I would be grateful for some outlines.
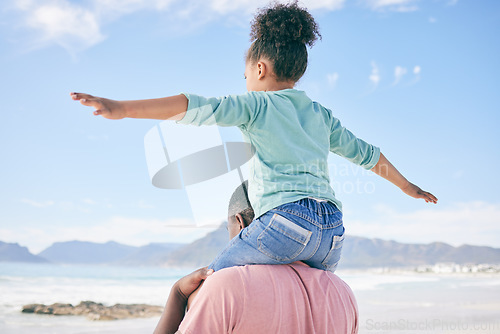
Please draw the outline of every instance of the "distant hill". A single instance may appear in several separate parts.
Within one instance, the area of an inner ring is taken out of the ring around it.
[[[152,243],[145,246],[139,247],[136,251],[125,257],[115,262],[119,265],[136,266],[155,266],[160,264],[164,262],[165,257],[172,252],[186,245],[181,243]]]
[[[59,242],[54,244],[36,256],[30,253],[27,249],[16,244],[8,244],[0,241],[0,261],[18,261],[41,262],[48,260],[56,263],[103,264],[133,266],[155,266],[200,267],[208,265],[229,241],[228,233],[226,229],[222,227],[189,244],[171,243],[154,243],[140,247],[134,247],[114,242],[98,243],[79,241]],[[390,240],[372,239],[348,235],[345,239],[339,268],[394,267],[408,266],[431,265],[442,262],[453,262],[457,264],[477,264],[481,263],[500,264],[500,249],[491,247],[464,245],[456,247],[440,242],[425,244],[407,244]]]
[[[59,242],[55,243],[40,253],[38,255],[56,263],[68,263],[91,264],[101,264],[115,262],[128,256],[137,251],[138,247],[135,247],[121,244],[112,241],[105,243],[97,243],[82,241],[69,241],[67,242]]]
[[[157,265],[171,252],[185,245],[180,243],[152,243],[141,247],[137,247],[126,245],[111,241],[106,243],[98,243],[83,241],[71,241],[67,242],[59,242],[55,243],[40,253],[38,255],[56,263],[91,264],[108,264],[130,266],[152,266]]]
[[[23,247],[16,243],[7,243],[0,241],[0,262],[29,262],[38,263],[47,262],[47,260],[41,257],[35,255],[29,252],[29,250],[25,247]]]
[[[346,236],[343,246],[341,261],[338,268],[387,267],[414,266],[444,262],[453,262],[458,264],[481,263],[500,263],[500,249],[490,247],[465,245],[458,247],[454,247],[445,243],[437,242],[426,244],[407,244],[389,240],[375,239],[353,236]],[[220,228],[206,236],[180,248],[168,255],[161,264],[168,266],[202,267],[209,264],[228,242],[228,233],[226,229]]]
[[[394,266],[414,266],[444,262],[453,262],[458,264],[481,263],[500,263],[500,249],[491,247],[464,245],[456,247],[440,242],[435,242],[427,244],[406,244],[390,240],[374,239],[352,236],[346,236],[343,246],[341,262],[339,264],[339,268]]]
[[[163,258],[161,264],[167,266],[203,267],[209,265],[215,257],[225,246],[229,241],[228,231],[222,224],[219,228],[203,237],[174,251]]]

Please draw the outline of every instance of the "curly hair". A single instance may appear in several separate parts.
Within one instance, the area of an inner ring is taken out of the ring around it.
[[[297,82],[305,72],[308,58],[306,46],[312,47],[317,39],[321,37],[318,26],[311,14],[305,9],[298,6],[297,1],[293,1],[287,4],[274,3],[267,7],[259,9],[252,22],[250,35],[252,44],[247,54],[247,61],[254,63],[258,61],[262,58],[266,58],[272,62],[274,73],[278,81],[290,81]]]

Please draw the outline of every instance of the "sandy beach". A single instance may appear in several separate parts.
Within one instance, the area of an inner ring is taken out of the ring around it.
[[[82,300],[91,300],[109,305],[117,303],[145,303],[153,305],[163,305],[174,282],[190,269],[142,268],[13,264],[0,264],[0,333],[5,334],[20,334],[36,332],[42,334],[131,333],[152,333],[159,317],[110,321],[92,321],[80,316],[54,316],[21,313],[21,306],[32,303],[48,303],[60,302],[77,304]],[[478,274],[446,274],[402,272],[396,273],[383,273],[371,271],[340,271],[336,273],[351,286],[357,299],[360,315],[360,333],[500,333],[500,321],[498,316],[500,308],[500,280],[498,275]]]

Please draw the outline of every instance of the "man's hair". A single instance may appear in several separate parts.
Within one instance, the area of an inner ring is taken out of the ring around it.
[[[249,225],[253,219],[254,215],[254,211],[248,198],[248,181],[244,181],[241,185],[236,188],[232,195],[229,203],[228,212],[228,218],[237,215],[235,214],[240,214],[244,220],[245,226]]]
[[[250,35],[252,44],[247,54],[247,60],[254,64],[262,58],[268,59],[273,64],[273,71],[276,76],[276,81],[290,81],[297,82],[305,72],[307,66],[308,56],[306,46],[312,47],[317,38],[321,38],[318,26],[311,14],[305,9],[298,6],[297,1],[293,1],[288,4],[275,3],[258,11],[252,22]]]

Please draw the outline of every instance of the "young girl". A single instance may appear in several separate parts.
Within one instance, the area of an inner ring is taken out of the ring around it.
[[[244,137],[255,148],[255,154],[251,161],[248,189],[249,199],[256,215],[251,225],[241,231],[217,257],[208,268],[216,270],[236,265],[257,264],[278,264],[302,261],[315,268],[334,271],[339,260],[344,236],[341,205],[330,185],[327,160],[330,151],[389,180],[410,196],[423,199],[427,202],[437,203],[437,198],[405,179],[377,148],[356,137],[335,118],[332,111],[309,99],[305,92],[293,89],[307,68],[307,46],[312,46],[320,35],[314,18],[294,1],[289,4],[276,4],[260,10],[255,17],[251,29],[252,44],[247,52],[245,75],[248,93],[242,95],[217,98],[207,98],[187,93],[159,99],[128,101],[116,101],[73,92],[71,97],[84,105],[95,108],[94,114],[111,119],[134,118],[171,119],[183,124],[203,125],[238,126]]]

